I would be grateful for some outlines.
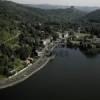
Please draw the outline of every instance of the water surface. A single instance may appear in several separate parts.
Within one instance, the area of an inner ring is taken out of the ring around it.
[[[2,100],[8,100],[6,99],[13,100],[100,100],[100,56],[90,57],[85,56],[79,49],[75,50],[75,49],[62,48],[58,48],[53,52],[56,54],[56,58],[52,61],[47,64],[47,66],[25,81],[17,85],[6,89],[0,90],[0,98],[2,98]]]

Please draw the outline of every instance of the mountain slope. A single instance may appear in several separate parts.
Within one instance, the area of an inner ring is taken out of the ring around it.
[[[97,10],[92,12],[86,15],[85,17],[87,20],[87,21],[91,22],[100,23],[100,9]]]
[[[18,70],[18,71],[26,67],[27,66],[24,61],[29,57],[36,58],[37,53],[36,52],[37,49],[39,49],[43,48],[43,46],[40,40],[49,38],[52,36],[55,41],[57,37],[58,39],[58,34],[55,32],[59,31],[63,31],[68,28],[66,26],[70,24],[68,22],[72,23],[82,16],[86,14],[85,13],[78,10],[73,7],[66,9],[48,10],[43,10],[38,8],[28,7],[24,5],[22,5],[7,1],[2,1],[0,0],[0,75],[6,75],[8,76],[10,71],[14,70]],[[64,24],[67,23],[66,25]]]
[[[86,14],[87,13],[82,12],[77,9],[73,7],[65,9],[48,10],[43,10],[38,8],[28,7],[24,5],[17,4],[9,1],[0,1],[0,41],[4,41],[10,37],[17,34],[19,31],[27,33],[29,32],[28,29],[31,30],[32,30],[33,27],[35,23],[39,23],[42,22],[40,23],[49,22],[57,22],[61,24],[62,23],[74,22],[76,20],[82,16]]]
[[[71,8],[63,9],[49,10],[45,10],[45,13],[47,17],[48,15],[48,19],[52,21],[67,22],[65,23],[70,22],[71,22],[75,21],[79,18],[85,15],[86,13],[79,10],[73,7],[69,7]]]
[[[52,10],[57,9],[65,9],[70,8],[70,6],[56,5],[43,4],[37,5],[30,4],[26,4],[26,6],[37,8],[43,9],[47,9],[48,10],[49,9],[50,10],[54,9]],[[75,8],[79,10],[85,12],[89,12],[87,13],[97,10],[95,9],[99,9],[100,7],[95,7],[81,6],[75,6]]]
[[[66,22],[70,22],[75,20],[85,15],[86,14],[88,13],[85,12],[80,10],[76,7],[71,6],[71,7],[60,6],[50,5],[24,5],[26,6],[36,8],[41,8],[39,9],[43,10],[42,14],[47,17],[49,21],[53,21]]]
[[[16,35],[20,30],[21,32],[26,31],[27,33],[28,24],[30,24],[30,26],[37,22],[41,22],[45,20],[46,19],[42,16],[41,12],[43,12],[39,9],[31,8],[27,7],[11,2],[4,1],[0,1],[0,41],[4,40],[2,41],[4,41],[8,38],[9,38],[14,35]]]
[[[26,6],[37,8],[43,9],[46,10],[44,9],[49,10],[50,10],[54,9],[52,10],[57,9],[65,9],[70,7],[68,6],[64,6],[56,5],[44,4],[38,4],[40,5],[36,4],[38,5],[30,4],[26,4]]]

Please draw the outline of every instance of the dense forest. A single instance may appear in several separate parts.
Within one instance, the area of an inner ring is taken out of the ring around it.
[[[7,1],[0,1],[0,74],[7,75],[8,75],[9,70],[12,70],[20,66],[23,68],[23,61],[27,59],[30,55],[30,57],[34,57],[36,52],[34,51],[43,45],[41,45],[41,39],[45,39],[51,37],[53,37],[53,40],[56,40],[57,37],[57,33],[55,32],[63,32],[69,29],[77,30],[77,29],[80,25],[86,31],[84,32],[88,32],[99,35],[100,31],[99,27],[100,25],[100,10],[97,10],[88,14],[73,7],[73,6],[69,8],[64,9],[46,10],[31,7],[24,5],[17,4],[13,2]]]
[[[87,14],[80,19],[81,26],[83,27],[85,31],[90,33],[93,34],[98,35],[96,36],[100,37],[100,9],[99,9],[97,10],[96,10]]]

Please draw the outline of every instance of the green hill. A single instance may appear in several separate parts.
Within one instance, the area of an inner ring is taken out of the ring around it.
[[[55,22],[56,22],[60,24],[64,23],[73,22],[77,19],[84,15],[85,15],[85,13],[78,10],[73,7],[66,9],[49,10],[44,10],[36,8],[28,7],[24,5],[17,4],[9,1],[0,1],[0,41],[4,41],[8,39],[9,37],[13,37],[13,35],[16,35],[19,31],[22,32],[24,31],[25,33],[29,33],[28,29],[31,30],[34,28],[34,24],[36,23]]]
[[[0,38],[1,42],[3,39],[3,41],[12,36],[15,35],[20,31],[22,32],[25,31],[27,32],[27,27],[28,29],[27,25],[29,24],[31,25],[36,22],[40,22],[44,20],[44,19],[43,15],[42,17],[40,11],[42,10],[38,9],[34,9],[36,8],[32,9],[28,7],[25,7],[21,5],[11,2],[4,1],[0,1]]]
[[[100,23],[100,9],[93,11],[89,13],[88,13],[85,15],[81,17],[80,17],[79,21],[82,21],[84,24],[84,22],[89,23]]]
[[[100,23],[100,9],[97,10],[92,12],[86,15],[86,17],[87,21],[96,23]]]
[[[79,22],[80,22],[83,28],[85,28],[85,30],[89,33],[94,34],[100,37],[100,9],[96,10],[92,12],[91,12],[84,16],[80,18]]]
[[[69,7],[71,8],[63,9],[49,10],[47,10],[47,16],[48,16],[50,20],[57,21],[57,20],[63,22],[70,22],[77,21],[75,20],[85,15],[86,13],[79,10],[73,7]]]
[[[82,16],[86,14],[85,13],[78,10],[73,7],[66,9],[48,10],[43,10],[38,8],[28,7],[24,5],[17,4],[13,2],[7,1],[0,1],[0,74],[4,75],[8,75],[9,74],[9,70],[13,70],[14,69],[19,70],[25,67],[24,62],[28,57],[32,57],[34,58],[36,54],[36,49],[41,48],[39,47],[43,48],[43,46],[40,41],[42,39],[49,38],[51,35],[55,41],[57,37],[56,31],[63,31],[75,21]]]

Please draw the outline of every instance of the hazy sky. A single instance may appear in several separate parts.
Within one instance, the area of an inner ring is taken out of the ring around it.
[[[100,0],[12,0],[10,1],[20,2],[18,3],[32,4],[47,4],[60,5],[72,5],[85,6],[99,6],[100,8]]]

